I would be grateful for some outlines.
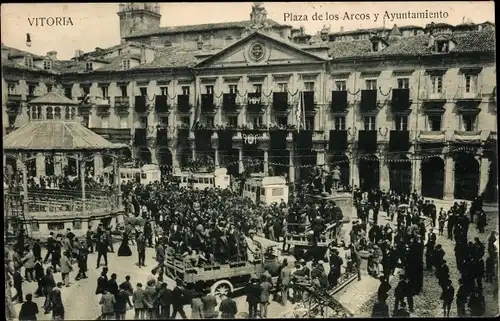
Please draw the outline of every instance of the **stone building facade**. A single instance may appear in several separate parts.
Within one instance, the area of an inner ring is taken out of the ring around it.
[[[297,182],[316,166],[332,168],[339,165],[344,185],[357,185],[365,189],[374,187],[408,192],[416,190],[429,197],[469,199],[483,193],[492,199],[497,192],[496,145],[496,77],[494,25],[488,22],[453,26],[442,23],[364,30],[332,32],[326,27],[312,35],[269,19],[262,4],[253,5],[249,21],[160,28],[158,10],[153,3],[140,8],[121,6],[119,10],[122,44],[85,53],[78,50],[71,61],[56,60],[54,54],[40,57],[2,45],[2,58],[5,62],[2,75],[4,127],[15,128],[29,121],[27,110],[30,97],[49,90],[58,90],[74,100],[90,96],[80,109],[87,125],[112,141],[126,143],[130,146],[129,156],[144,162],[176,167],[185,165],[189,159],[210,156],[217,165],[228,167],[233,174],[241,173],[247,159],[258,160],[256,170],[287,175],[290,181]],[[110,161],[103,155],[95,159],[94,170],[97,175]],[[26,55],[39,61],[37,66],[26,65]],[[51,61],[51,68],[47,68],[45,61]]]

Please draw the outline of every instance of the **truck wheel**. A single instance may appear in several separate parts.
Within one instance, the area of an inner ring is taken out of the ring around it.
[[[229,296],[233,291],[233,287],[231,283],[229,281],[225,280],[220,280],[213,284],[211,288],[211,293],[219,300],[220,300],[222,295]]]

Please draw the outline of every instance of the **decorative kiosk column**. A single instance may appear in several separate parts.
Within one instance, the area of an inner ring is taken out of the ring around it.
[[[293,149],[290,150],[289,159],[289,181],[290,183],[294,183],[295,179],[295,175],[294,158],[294,154],[295,154]]]
[[[479,160],[480,162],[480,169],[479,176],[480,174],[479,185],[478,196],[480,196],[485,190],[489,180],[489,178],[490,162],[488,158],[483,155]]]
[[[446,157],[445,160],[445,178],[443,198],[445,200],[453,200],[454,198],[454,192],[455,182],[454,171],[455,163],[453,157]]]
[[[85,206],[86,202],[85,183],[85,165],[86,163],[83,155],[80,155],[80,163],[79,161],[80,173],[81,186],[82,194],[82,214],[85,214],[86,211]]]
[[[94,155],[94,177],[95,177],[102,174],[103,170],[103,161],[102,154],[99,152]]]

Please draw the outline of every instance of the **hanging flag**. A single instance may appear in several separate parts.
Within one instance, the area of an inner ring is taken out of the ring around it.
[[[29,47],[31,47],[32,42],[31,41],[31,37],[30,33],[26,33],[26,45]]]
[[[195,111],[195,115],[194,119],[193,126],[192,128],[196,128],[198,125],[200,121],[201,115],[201,89],[197,84],[196,93],[197,93]]]

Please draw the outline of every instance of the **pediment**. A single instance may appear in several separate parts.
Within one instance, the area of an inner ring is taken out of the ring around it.
[[[198,68],[244,67],[248,66],[293,64],[322,63],[327,60],[300,49],[295,45],[267,35],[257,32],[249,36],[242,39],[216,54],[204,60],[195,67]]]

